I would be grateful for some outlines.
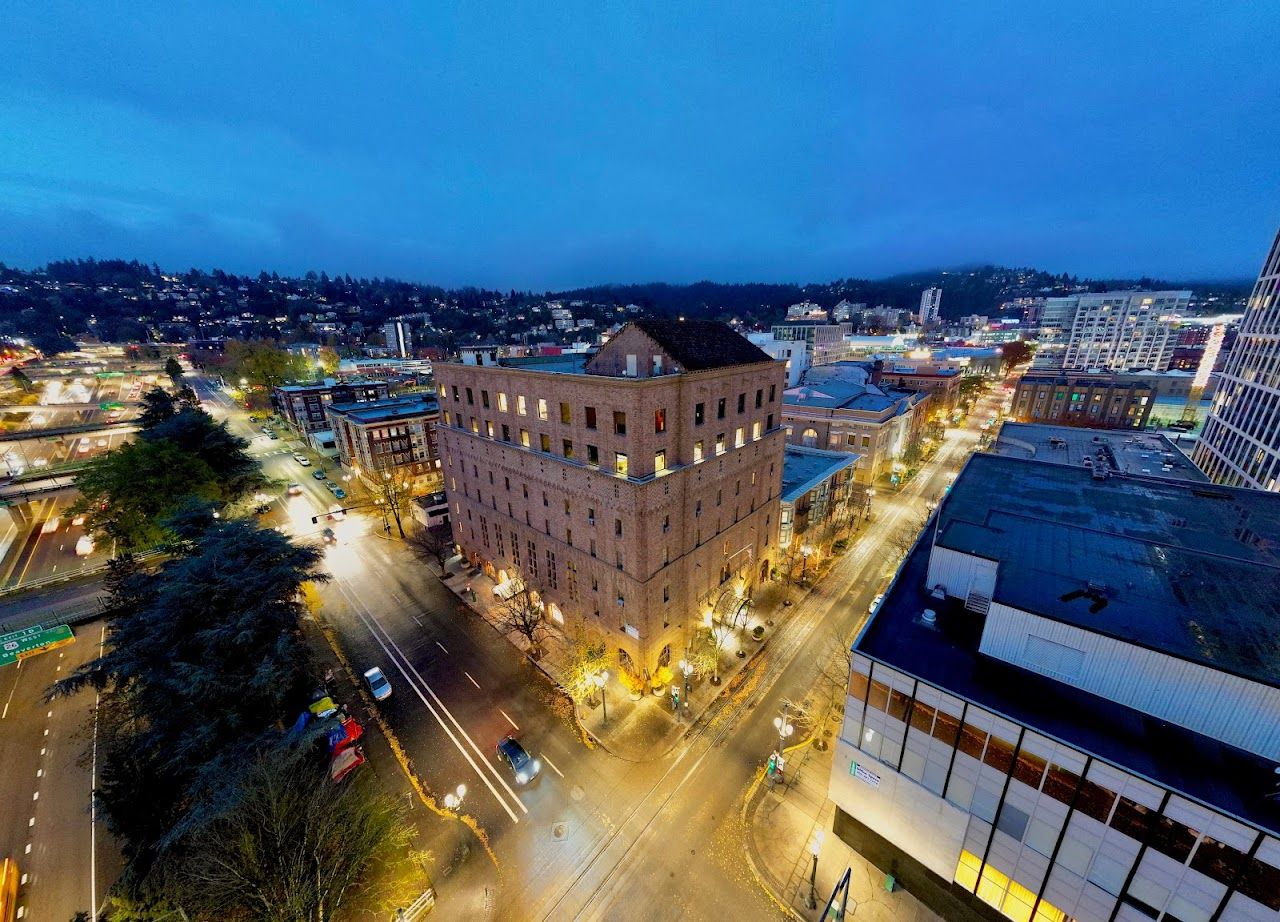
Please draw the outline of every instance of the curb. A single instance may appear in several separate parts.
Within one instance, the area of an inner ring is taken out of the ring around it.
[[[769,899],[786,917],[794,922],[809,922],[778,895],[771,876],[762,871],[757,859],[757,849],[751,832],[752,822],[763,791],[761,784],[765,771],[761,769],[744,798],[740,814],[745,834],[744,852],[749,870],[756,883]]]

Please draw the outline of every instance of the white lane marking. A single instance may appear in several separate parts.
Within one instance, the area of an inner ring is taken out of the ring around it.
[[[503,710],[499,708],[501,715],[517,730],[521,729],[519,727],[511,717]]]
[[[564,774],[545,753],[541,753],[541,757],[555,773],[564,779]]]
[[[47,737],[49,733],[50,732],[48,728],[44,728],[43,735]]]
[[[33,801],[38,801],[39,797],[39,792],[38,790],[33,793]]]
[[[25,854],[30,854],[32,850],[32,843],[27,843],[25,847]]]
[[[50,718],[52,717],[52,710],[49,710],[47,713],[47,717]]]
[[[43,775],[43,769],[41,768],[37,770],[36,777],[40,779]]]
[[[436,645],[445,653],[448,654],[448,650],[439,641],[435,641]]]
[[[29,828],[34,827],[35,823],[35,817],[31,817],[29,820]]]
[[[356,615],[370,632],[373,637],[425,706],[481,780],[489,789],[502,808],[504,809],[514,822],[519,823],[519,817],[475,761],[426,696],[410,672],[417,672],[407,660],[402,661],[403,654],[390,638],[386,642],[375,628],[376,618],[368,617],[361,610],[358,602],[339,580],[337,587],[347,599]],[[517,804],[527,812],[527,808],[516,798]],[[393,646],[399,655],[391,651]],[[434,692],[430,695],[435,698]]]
[[[415,615],[411,616],[414,621],[419,627],[423,627],[421,620]]]
[[[482,687],[479,684],[468,672],[464,670],[464,674],[478,690]]]

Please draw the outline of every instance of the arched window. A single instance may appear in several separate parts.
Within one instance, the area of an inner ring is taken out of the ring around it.
[[[815,429],[811,428],[806,428],[802,434],[802,445],[806,447],[816,447],[817,439],[817,433]]]
[[[668,643],[662,650],[658,658],[658,666],[663,667],[670,665],[671,655],[671,647]]]

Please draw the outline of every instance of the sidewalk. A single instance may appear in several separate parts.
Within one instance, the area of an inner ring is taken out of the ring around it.
[[[747,838],[746,853],[761,883],[794,919],[817,920],[832,891],[848,867],[851,878],[846,918],[865,920],[904,920],[908,922],[942,922],[942,918],[925,907],[915,896],[900,889],[888,893],[884,886],[886,875],[832,833],[835,804],[826,797],[833,750],[819,751],[806,742],[787,753],[786,782],[771,787],[765,780],[750,792],[744,808]],[[810,847],[819,829],[822,833],[816,872],[816,909],[808,909],[809,885],[813,857]]]
[[[656,695],[649,688],[640,696],[630,694],[613,672],[605,686],[603,704],[598,696],[588,702],[574,701],[575,714],[585,733],[613,755],[629,761],[640,762],[661,758],[677,744],[724,691],[735,687],[735,680],[767,645],[779,622],[794,609],[783,601],[797,602],[807,590],[774,580],[761,590],[745,624],[731,631],[723,644],[719,674],[721,681],[717,687],[706,676],[690,676],[687,694],[683,677],[672,663],[676,678]],[[481,573],[474,575],[464,559],[455,555],[447,561],[444,583],[465,605],[497,629],[494,607],[494,581]],[[566,684],[562,679],[567,652],[567,640],[555,624],[548,623],[548,631],[541,645],[543,653],[535,665],[562,689]],[[670,693],[673,685],[680,690],[681,704],[678,716],[674,710]],[[525,653],[529,645],[524,637],[512,634],[507,638]],[[758,624],[765,627],[764,641],[756,642],[750,632]]]

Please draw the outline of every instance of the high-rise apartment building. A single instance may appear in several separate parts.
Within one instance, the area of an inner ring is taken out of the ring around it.
[[[781,341],[804,343],[808,354],[807,366],[813,366],[826,364],[847,358],[849,350],[845,339],[854,331],[851,323],[829,323],[824,319],[818,321],[808,320],[789,320],[773,325],[771,331],[773,339]]]
[[[596,353],[497,359],[494,365],[440,364],[435,367],[443,416],[439,435],[454,538],[466,556],[501,587],[518,577],[537,591],[552,623],[583,627],[606,638],[621,667],[639,678],[679,659],[695,628],[716,615],[735,615],[776,562],[784,439],[782,419],[783,365],[721,323],[641,320],[629,323]]]
[[[941,312],[940,308],[942,293],[942,289],[937,287],[925,288],[921,295],[918,317],[921,326],[928,326],[939,323],[941,319]]]
[[[1168,370],[1176,342],[1173,317],[1189,308],[1191,291],[1124,291],[1074,295],[1046,299],[1039,314],[1038,333],[1041,343],[1034,367],[1038,370],[1095,371]]]
[[[1236,340],[1221,374],[1212,410],[1194,453],[1194,460],[1214,482],[1276,491],[1280,470],[1280,236],[1278,232],[1250,297]]]
[[[391,320],[384,324],[383,329],[386,346],[395,357],[408,358],[412,356],[413,352],[412,334],[410,324],[403,320]]]

